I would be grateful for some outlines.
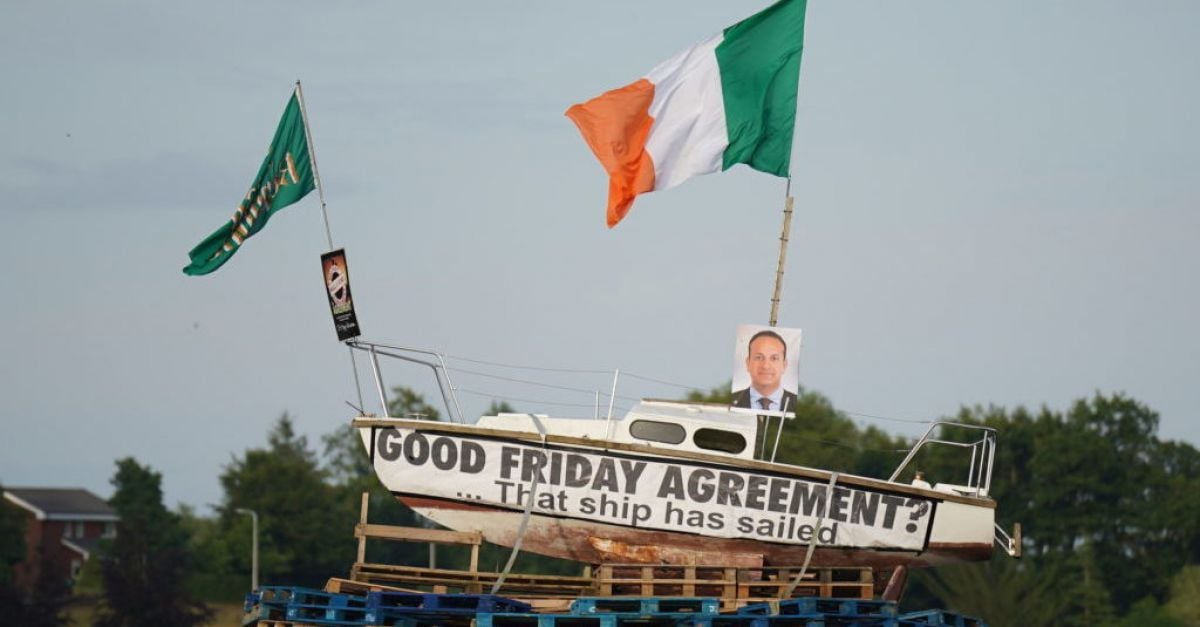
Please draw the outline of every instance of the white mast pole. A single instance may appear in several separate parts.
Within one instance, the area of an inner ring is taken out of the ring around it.
[[[313,172],[315,183],[319,196],[327,241],[330,252],[334,247],[323,188],[319,174],[315,152],[315,147],[313,142],[300,80],[297,78],[295,90],[301,111],[306,141]],[[352,348],[347,344],[348,354],[351,362],[360,411],[364,406],[358,372]],[[383,412],[387,414],[386,405]]]
[[[315,147],[313,143],[304,99],[300,80],[296,80],[296,93],[300,106],[308,150],[316,186],[319,196],[329,250],[333,250],[333,244],[323,189],[319,175],[315,153]]]

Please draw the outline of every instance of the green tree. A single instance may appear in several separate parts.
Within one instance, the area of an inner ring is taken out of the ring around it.
[[[148,627],[162,625],[202,625],[212,614],[205,605],[190,598],[185,586],[190,560],[186,548],[186,539],[177,517],[162,505],[161,475],[129,458],[116,461],[117,470],[111,482],[116,491],[110,502],[120,516],[116,537],[100,558],[104,592],[95,623],[97,627]]]
[[[440,420],[440,412],[426,401],[424,396],[405,386],[397,386],[391,390],[392,395],[388,402],[388,410],[389,416],[403,418],[421,418],[429,420]]]
[[[1171,580],[1169,601],[1163,607],[1171,617],[1185,625],[1193,626],[1200,626],[1200,566],[1190,565],[1180,570]]]
[[[7,499],[0,498],[0,586],[7,585],[12,582],[13,574],[13,567],[25,559],[26,553],[25,534],[27,522],[26,516],[22,510],[8,502]],[[0,494],[4,491],[0,485]]]
[[[23,561],[26,556],[25,534],[27,521],[27,515],[21,510],[4,499],[0,499],[0,616],[17,624],[57,624],[42,619],[58,620],[59,611],[53,611],[50,616],[39,616],[41,605],[34,597],[39,585],[30,590],[24,590],[16,584],[14,569],[16,565]]]
[[[240,508],[254,510],[259,515],[260,549],[260,583],[268,584],[273,581],[292,584],[320,586],[327,577],[348,571],[354,555],[353,527],[358,515],[350,517],[344,507],[330,507],[338,501],[336,492],[329,482],[329,473],[319,465],[316,454],[309,448],[307,438],[296,433],[291,420],[285,412],[278,420],[268,435],[268,447],[248,450],[240,458],[235,457],[219,477],[224,490],[223,502],[218,508],[222,533],[228,545],[234,568],[241,572],[250,572],[251,520],[236,511]]]
[[[483,414],[493,416],[503,413],[516,413],[516,409],[506,401],[499,401],[493,400]]]
[[[962,409],[955,420],[997,428],[1000,435],[991,494],[998,504],[997,516],[1004,526],[1015,520],[1024,523],[1026,559],[1045,569],[1057,565],[1089,580],[1087,594],[1073,586],[1060,586],[1061,593],[1091,599],[1091,606],[1074,608],[1086,614],[1095,610],[1100,621],[1108,615],[1107,604],[1120,616],[1142,598],[1165,599],[1171,577],[1186,563],[1200,561],[1200,454],[1190,445],[1160,441],[1156,436],[1158,415],[1146,406],[1121,395],[1098,395],[1074,402],[1064,413],[1043,408],[1035,414],[1021,408],[1009,412],[997,407]],[[929,447],[916,461],[934,481],[957,475],[966,464],[947,448]],[[947,432],[941,438],[965,440],[962,434]],[[1148,607],[1143,603],[1138,611],[1144,613]]]
[[[957,565],[926,571],[915,571],[917,582],[927,587],[940,602],[940,606],[962,614],[981,618],[994,627],[1050,627],[1060,625],[1068,602],[1054,587],[1060,582],[1059,572],[1040,570],[1029,564],[1005,558],[996,558],[986,563]]]
[[[1146,597],[1131,606],[1130,611],[1115,623],[1115,627],[1191,627],[1195,623],[1186,623],[1174,617],[1163,607],[1158,604],[1153,597]]]
[[[688,402],[698,402],[722,404],[728,405],[733,402],[732,383],[728,381],[726,383],[718,385],[707,390],[691,390],[686,396],[684,400]]]
[[[211,602],[229,602],[241,600],[245,595],[250,579],[249,572],[240,570],[236,567],[230,540],[243,530],[240,526],[229,535],[222,529],[220,518],[200,516],[189,506],[181,505],[178,513],[181,526],[188,538],[188,551],[194,556],[192,573],[189,579],[189,588],[201,599]],[[248,524],[237,548],[248,551],[250,540]]]
[[[357,523],[361,506],[361,495],[367,492],[369,517],[371,523],[404,526],[422,526],[423,520],[413,511],[399,502],[379,481],[372,467],[360,434],[349,423],[322,437],[327,472],[332,481],[332,488],[338,508],[346,519]],[[390,542],[369,545],[367,560],[395,564],[416,564],[427,558],[427,553],[424,548],[413,545]]]

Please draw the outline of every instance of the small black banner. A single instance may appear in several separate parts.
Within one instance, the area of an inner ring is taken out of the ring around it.
[[[330,307],[339,341],[344,341],[357,337],[361,334],[354,310],[348,274],[348,266],[343,248],[338,250],[326,253],[321,256],[323,275]]]

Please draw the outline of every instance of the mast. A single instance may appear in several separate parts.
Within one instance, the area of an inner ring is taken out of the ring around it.
[[[314,145],[312,139],[305,103],[302,90],[301,82],[298,78],[295,83],[295,92],[300,105],[304,130],[316,186],[320,201],[322,214],[329,250],[333,251],[334,245],[326,205],[326,201],[318,171]],[[350,359],[356,392],[358,400],[358,408],[361,413],[364,406],[360,381],[354,356],[353,349],[347,344],[348,355]],[[384,415],[387,416],[387,406],[385,401],[383,408]]]
[[[786,260],[787,247],[789,242],[794,200],[790,193],[791,178],[790,175],[787,179],[785,194],[785,204],[780,239],[780,247],[774,288],[771,300],[771,307],[769,321],[769,326],[773,327],[777,326],[778,314],[778,309]]]

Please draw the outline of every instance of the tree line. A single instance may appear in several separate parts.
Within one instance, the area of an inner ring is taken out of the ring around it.
[[[942,607],[985,618],[992,625],[1200,626],[1200,452],[1190,444],[1159,439],[1157,413],[1126,395],[1095,395],[1061,410],[967,406],[945,420],[997,429],[999,437],[990,494],[997,502],[997,520],[1004,528],[1022,522],[1024,556],[1018,561],[1001,554],[989,562],[917,571],[910,580],[902,608]],[[121,516],[117,537],[87,564],[74,592],[97,596],[96,626],[200,625],[212,615],[205,602],[237,600],[249,587],[251,520],[238,509],[256,510],[260,523],[260,583],[320,586],[330,576],[347,576],[357,550],[352,528],[358,519],[361,493],[369,493],[372,522],[405,525],[424,524],[378,484],[357,434],[347,424],[322,437],[317,447],[296,431],[286,413],[274,422],[263,445],[234,456],[221,472],[222,502],[206,515],[185,507],[170,512],[162,503],[160,474],[130,458],[116,461],[111,502]],[[914,442],[856,422],[818,392],[800,392],[796,419],[786,422],[775,458],[783,462],[886,479]],[[28,625],[62,625],[62,591],[13,591],[7,574],[24,553],[16,515],[0,507],[0,616],[26,616]],[[907,482],[918,469],[932,482],[964,483],[966,464],[959,449],[925,446],[899,479]],[[430,556],[425,546],[390,544],[369,547],[371,561],[425,566]],[[389,413],[438,419],[440,413],[410,389],[396,388]],[[522,553],[518,570],[577,575],[579,565]],[[728,386],[690,393],[688,401],[729,402]],[[480,567],[502,566],[509,549],[485,546]],[[439,567],[464,567],[466,553],[446,549],[437,555]],[[966,434],[946,430],[938,439],[966,441]],[[505,404],[493,404],[488,413],[513,410]]]

